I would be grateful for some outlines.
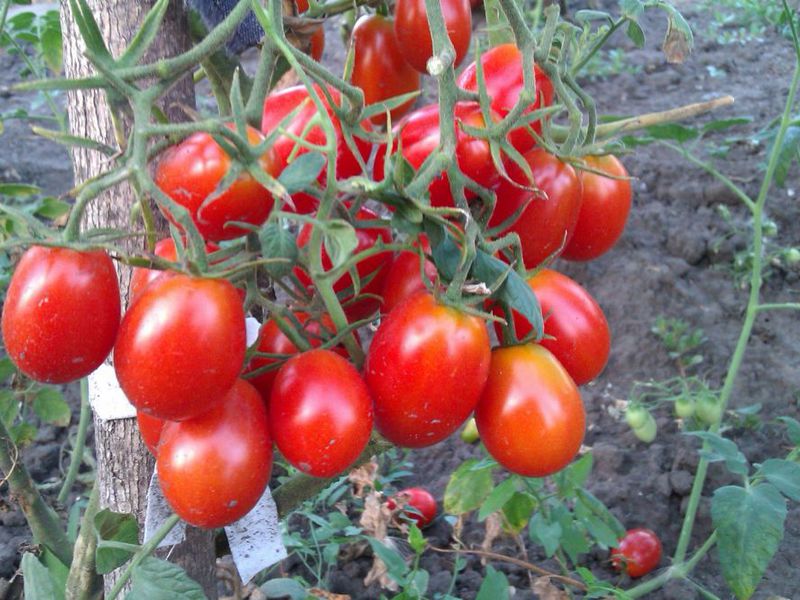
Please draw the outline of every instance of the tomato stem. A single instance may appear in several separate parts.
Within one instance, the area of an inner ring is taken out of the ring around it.
[[[77,431],[73,448],[70,454],[70,464],[61,488],[57,497],[57,501],[62,504],[66,502],[69,493],[77,477],[79,469],[83,461],[83,456],[88,427],[92,417],[91,408],[88,401],[88,381],[86,377],[80,380],[80,413]]]

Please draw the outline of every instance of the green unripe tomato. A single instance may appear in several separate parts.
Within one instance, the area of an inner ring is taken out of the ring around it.
[[[722,417],[722,406],[717,397],[710,394],[702,396],[697,402],[695,414],[698,420],[704,424],[709,425],[713,425],[719,423]]]
[[[695,404],[694,399],[690,397],[680,396],[675,401],[674,408],[677,416],[684,419],[689,418],[695,414]]]
[[[788,248],[784,251],[783,256],[784,259],[787,264],[792,265],[800,263],[800,249],[793,247],[792,248]]]
[[[631,404],[626,408],[625,415],[626,421],[631,428],[635,430],[635,429],[643,427],[647,421],[648,416],[650,416],[649,412],[641,404]]]
[[[462,440],[467,443],[473,443],[477,442],[480,438],[476,422],[474,418],[470,418],[466,423],[460,434]]]
[[[654,441],[657,431],[657,425],[655,420],[649,412],[646,412],[645,422],[639,427],[633,428],[634,433],[638,439],[648,444]]]

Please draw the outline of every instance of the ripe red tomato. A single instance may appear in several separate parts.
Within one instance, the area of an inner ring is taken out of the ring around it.
[[[622,235],[630,210],[632,199],[632,190],[630,180],[605,177],[582,170],[583,196],[577,222],[573,236],[562,252],[562,257],[569,260],[588,261],[598,257],[610,250]],[[613,155],[586,157],[586,166],[616,177],[629,177],[621,162]]]
[[[138,410],[162,419],[180,421],[196,417],[219,404],[236,380],[242,367],[246,346],[244,313],[238,292],[227,280],[198,278],[180,274],[169,278],[158,279],[145,289],[123,318],[114,351],[114,365],[119,383],[127,397]]]
[[[129,289],[129,295],[130,303],[133,303],[140,294],[149,284],[162,275],[168,275],[165,271],[154,269],[135,267],[132,272]],[[173,262],[177,261],[177,252],[175,244],[172,238],[164,238],[155,243],[154,254],[159,257]]]
[[[543,332],[554,339],[544,339],[539,343],[551,352],[565,368],[578,386],[587,383],[600,374],[608,361],[610,350],[610,330],[603,311],[591,295],[579,284],[567,276],[551,269],[542,269],[527,281],[539,301],[545,319]],[[514,310],[515,331],[520,338],[531,330],[531,326],[526,319]],[[500,328],[496,325],[496,333],[500,336]],[[502,309],[495,312],[502,315]]]
[[[482,54],[481,61],[484,80],[490,100],[490,107],[501,117],[505,117],[515,105],[523,88],[522,54],[514,44],[501,44]],[[538,65],[534,65],[534,79],[537,98],[525,112],[527,113],[551,105],[553,101],[554,89],[549,79]],[[525,153],[536,145],[535,139],[527,130],[527,126],[522,126],[511,131],[508,138],[510,142],[519,152]],[[459,86],[469,91],[478,92],[476,64],[473,62],[465,68],[456,81]],[[541,125],[538,121],[530,125],[537,133],[541,132]]]
[[[242,380],[237,380],[219,405],[200,417],[179,423],[169,422],[165,424],[158,449],[157,466],[159,479],[164,496],[175,512],[185,521],[195,526],[210,529],[224,526],[237,520],[249,512],[260,498],[269,481],[272,465],[272,444],[269,433],[266,407],[254,387]]]
[[[396,0],[394,12],[395,18],[394,29],[405,60],[415,69],[423,74],[427,74],[427,61],[433,56],[433,49],[426,9],[424,0]],[[440,0],[440,6],[449,37],[455,51],[454,65],[458,65],[468,51],[472,28],[472,18],[470,0]]]
[[[317,477],[332,477],[342,472],[356,460],[368,443],[372,427],[373,415],[372,401],[366,385],[355,367],[339,355],[328,350],[314,349],[292,357],[280,369],[274,383],[269,404],[269,421],[276,445],[287,461],[304,473]]]
[[[431,294],[420,293],[404,301],[383,319],[369,349],[364,370],[366,381],[375,402],[375,420],[377,430],[394,444],[405,447],[425,447],[441,441],[454,432],[472,413],[485,384],[490,361],[490,342],[484,322],[476,317],[436,302]]]
[[[240,221],[260,226],[267,218],[273,206],[273,200],[269,192],[248,173],[243,172],[234,183],[216,197],[207,202],[227,173],[231,165],[231,159],[209,134],[199,131],[166,151],[158,163],[154,179],[159,188],[174,201],[183,206],[189,211],[198,230],[204,239],[214,241],[230,239],[245,235],[249,230],[235,226],[226,226],[227,221]],[[270,149],[260,159],[261,166],[270,176],[277,177],[280,171],[276,154]],[[264,139],[256,129],[248,128],[248,140],[252,147],[257,145]],[[163,214],[175,224],[175,221],[166,209],[162,208]]]
[[[299,107],[299,111],[283,128],[289,135],[278,134],[271,149],[276,153],[279,173],[288,165],[290,157],[296,157],[306,153],[310,150],[304,146],[297,147],[297,143],[290,135],[300,138],[311,144],[322,145],[326,144],[326,134],[321,125],[308,126],[310,121],[317,116],[318,111],[305,86],[300,85],[283,89],[268,96],[265,101],[262,117],[261,131],[266,135],[272,133],[281,123],[288,116]],[[315,88],[327,109],[328,116],[333,124],[336,138],[336,176],[338,180],[361,174],[361,169],[357,158],[347,145],[337,116],[327,102],[325,94],[321,88],[317,86]],[[293,202],[298,213],[311,213],[317,208],[318,200],[304,191],[292,195]],[[355,137],[355,143],[362,158],[366,161],[369,155],[371,146],[366,140]],[[336,106],[341,105],[341,96],[337,89],[327,88]],[[326,178],[326,169],[322,167],[318,180],[324,186]],[[363,122],[362,127],[368,128],[368,122]]]
[[[575,457],[583,440],[585,427],[585,412],[578,389],[568,373],[548,350],[538,345],[529,344],[495,349],[492,353],[488,381],[474,413],[481,439],[490,455],[509,471],[528,477],[543,477],[563,469]]]
[[[321,59],[323,53],[325,40],[324,29],[321,24],[310,36],[308,52],[313,59],[317,61]],[[295,4],[297,8],[297,13],[301,14],[307,11],[309,7],[308,0],[296,0]]]
[[[71,249],[33,246],[24,253],[10,281],[2,313],[2,332],[6,352],[17,367],[30,378],[47,383],[64,383],[78,379],[94,371],[105,359],[113,347],[120,323],[120,294],[115,270],[111,258],[103,251],[76,251]]]
[[[382,313],[387,314],[408,297],[427,289],[426,284],[422,279],[419,255],[415,252],[407,250],[397,254],[387,272],[382,291]],[[436,280],[437,271],[433,262],[426,258],[424,262],[424,274],[429,284]]]
[[[137,421],[141,437],[146,446],[153,456],[157,456],[157,449],[165,422],[165,421],[149,415],[145,413],[137,411]]]
[[[387,507],[393,511],[399,507],[403,507],[402,515],[408,520],[414,521],[420,529],[425,527],[433,521],[437,513],[437,504],[435,499],[429,491],[420,487],[413,487],[402,490],[387,500]]]
[[[661,543],[656,533],[649,529],[643,528],[635,528],[627,531],[624,537],[619,540],[619,547],[612,550],[612,564],[616,570],[626,572],[631,578],[638,578],[650,572],[657,567],[661,559],[662,549]]]
[[[392,20],[378,14],[362,16],[356,23],[352,33],[352,41],[354,56],[354,64],[351,80],[352,84],[362,89],[365,97],[365,105],[375,104],[396,96],[420,90],[420,75],[404,59],[394,31]],[[414,98],[389,111],[393,122],[408,111],[414,103]],[[384,112],[371,118],[374,123],[381,125],[386,124],[386,116]]]
[[[506,169],[510,179],[503,177],[496,188],[496,206],[488,225],[492,227],[498,226],[511,217],[526,201],[531,200],[514,223],[502,232],[516,232],[520,238],[525,266],[530,269],[535,267],[554,254],[570,239],[577,223],[582,195],[581,181],[571,166],[541,149],[535,148],[523,156],[532,170],[533,181],[529,181],[522,168],[512,161],[506,161]],[[532,190],[518,186],[536,187],[546,195],[544,199]]]
[[[375,254],[359,261],[356,267],[361,285],[359,297],[354,299],[353,294],[353,280],[348,272],[334,282],[334,289],[345,304],[345,313],[351,321],[363,319],[375,313],[380,307],[380,295],[391,258],[391,252],[387,251]],[[391,242],[391,230],[384,227],[356,228],[358,243],[354,255],[372,247],[380,240],[387,244]],[[301,229],[297,239],[298,248],[303,248],[310,242],[313,226],[308,222]],[[311,279],[303,269],[295,267],[294,272],[304,285],[308,286],[310,292],[314,291]],[[367,221],[378,219],[377,215],[369,209],[361,207],[356,216],[357,220]],[[332,269],[332,263],[329,255],[323,244],[322,255],[322,265],[325,270]],[[368,294],[375,297],[361,297]]]
[[[490,188],[499,180],[499,174],[493,163],[489,144],[486,140],[468,136],[459,125],[459,122],[478,128],[485,127],[485,122],[478,103],[460,102],[455,105],[456,133],[456,161],[462,173],[482,186]],[[405,117],[398,125],[395,131],[395,142],[402,150],[402,154],[417,171],[431,153],[437,149],[440,141],[439,118],[439,105],[431,104],[414,111]],[[433,180],[429,187],[430,199],[432,206],[454,206],[448,178],[443,174]],[[383,152],[379,150],[376,157],[374,171],[374,180],[381,180],[384,175]],[[474,196],[471,192],[466,191],[467,197]]]
[[[257,351],[264,353],[290,355],[298,353],[298,349],[291,341],[279,328],[274,320],[270,319],[263,324],[260,330]],[[328,338],[332,337],[335,332],[335,327],[329,316],[325,315],[320,319],[310,320],[308,313],[298,312],[294,315],[303,325],[304,332],[312,347],[318,347]],[[265,401],[269,400],[273,384],[278,372],[277,368],[264,372],[248,380],[259,392]],[[256,357],[251,360],[246,372],[251,372],[265,366],[282,362],[274,358]],[[347,352],[343,346],[337,346],[332,350],[347,358]]]

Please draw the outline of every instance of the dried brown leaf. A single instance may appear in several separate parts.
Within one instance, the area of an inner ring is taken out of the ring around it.
[[[392,518],[392,512],[382,500],[381,494],[373,490],[367,494],[364,503],[364,509],[359,520],[359,524],[365,534],[380,540],[384,540],[387,536],[388,526]]]
[[[481,543],[481,549],[486,552],[491,552],[494,541],[502,534],[502,519],[499,512],[495,512],[488,516],[485,522],[485,532],[483,541]],[[481,562],[485,565],[487,561],[486,558],[482,558]]]
[[[533,584],[533,590],[540,600],[569,600],[570,596],[563,590],[557,587],[551,582],[550,577],[538,577]]]
[[[348,480],[353,486],[353,496],[359,498],[363,498],[368,489],[374,490],[375,486],[375,481],[378,474],[378,466],[377,461],[373,460],[352,470],[348,476]]]
[[[312,588],[308,590],[309,595],[322,600],[351,600],[351,596],[344,594],[337,594],[318,588]]]

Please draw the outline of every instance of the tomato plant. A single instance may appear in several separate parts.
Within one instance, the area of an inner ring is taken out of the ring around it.
[[[524,87],[522,54],[514,44],[501,44],[480,55],[483,77],[491,108],[501,117],[505,117],[515,106]],[[536,98],[525,112],[529,113],[552,104],[555,91],[550,80],[538,65],[534,65],[534,77]],[[514,129],[510,132],[508,138],[511,144],[522,154],[536,146],[536,141],[526,125]],[[478,86],[476,64],[473,62],[465,68],[456,81],[459,86],[469,91],[477,92]],[[541,124],[536,120],[531,126],[536,133],[541,133]]]
[[[207,240],[216,241],[236,238],[249,232],[245,228],[226,224],[230,221],[239,221],[258,226],[266,220],[273,206],[271,194],[247,172],[243,172],[230,186],[223,190],[216,190],[231,167],[231,158],[208,133],[198,132],[166,151],[159,161],[154,178],[160,189],[174,201],[187,209],[201,235]],[[269,149],[259,161],[263,170],[274,177],[280,173],[277,155]],[[251,146],[257,146],[263,138],[256,129],[248,127],[247,136]],[[167,218],[175,222],[171,214],[167,210],[162,210]]]
[[[362,16],[357,22],[352,33],[352,42],[354,57],[354,65],[351,78],[352,83],[363,90],[366,105],[375,104],[394,97],[420,90],[420,75],[404,60],[395,32],[392,20],[378,14]],[[413,98],[394,108],[390,112],[393,121],[407,112],[415,102]],[[382,124],[386,123],[386,114],[382,113],[372,118],[373,123]]]
[[[157,449],[165,422],[164,420],[154,417],[143,412],[137,411],[136,417],[139,430],[142,439],[146,446],[153,456],[157,456]]]
[[[529,344],[495,349],[492,353],[488,380],[475,410],[475,418],[481,439],[490,455],[509,471],[528,477],[541,477],[552,474],[566,467],[576,455],[584,438],[585,424],[585,412],[579,391],[568,373],[548,350],[538,345]]]
[[[111,258],[103,251],[78,251],[66,248],[33,246],[23,254],[10,281],[2,312],[2,333],[6,352],[17,367],[32,379],[47,383],[64,383],[84,377],[96,369],[110,353],[117,335],[120,321],[120,297],[116,274]]]
[[[424,0],[396,0],[394,11],[395,18],[394,29],[405,60],[420,73],[427,74],[427,61],[433,56],[433,50],[427,13]],[[472,14],[469,0],[440,0],[440,5],[447,33],[455,51],[454,67],[459,64],[468,51],[472,29]]]
[[[176,275],[170,278],[158,279],[145,289],[123,318],[114,350],[114,365],[119,383],[129,400],[138,410],[162,419],[178,421],[198,416],[220,403],[235,381],[242,367],[245,351],[245,317],[238,292],[229,281]]]
[[[383,319],[370,346],[365,366],[365,378],[375,403],[375,424],[379,432],[396,445],[407,447],[425,447],[441,441],[454,432],[468,417],[473,410],[485,383],[489,367],[490,348],[487,330],[482,320],[453,308],[437,303],[431,294],[420,293],[404,301]]]
[[[502,233],[515,232],[519,235],[525,267],[532,269],[549,257],[556,255],[571,237],[576,225],[582,197],[582,186],[574,168],[541,149],[533,149],[523,156],[530,167],[533,180],[529,181],[523,169],[512,161],[506,161],[506,169],[509,177],[502,177],[496,188],[496,206],[489,222],[490,227],[497,227],[510,218],[528,203],[515,220]],[[538,188],[538,192],[530,187]]]
[[[610,250],[622,235],[630,210],[632,198],[631,184],[627,172],[621,162],[613,155],[586,157],[586,167],[608,174],[608,177],[587,171],[582,171],[583,194],[577,223],[572,237],[563,250],[562,257],[571,260],[585,261],[595,259]]]
[[[262,116],[261,130],[266,136],[277,129],[284,119],[296,111],[293,117],[283,127],[284,133],[278,134],[271,147],[276,154],[279,173],[289,164],[290,160],[311,151],[306,146],[298,145],[294,138],[299,138],[310,144],[323,146],[326,142],[326,133],[320,124],[310,124],[319,114],[317,108],[305,87],[301,85],[287,88],[271,93],[265,100]],[[347,144],[338,118],[328,102],[324,91],[319,86],[315,86],[315,90],[320,96],[335,133],[336,155],[335,172],[337,180],[361,174],[361,166],[356,155]],[[292,197],[295,210],[299,213],[311,213],[317,208],[318,200],[313,196],[304,192],[296,192]],[[362,159],[366,160],[369,155],[371,144],[361,138],[355,137],[354,142]],[[337,106],[341,104],[341,93],[333,88],[327,88],[332,100]],[[318,177],[319,183],[324,186],[326,179],[326,169],[322,168]],[[362,126],[369,125],[365,121]]]
[[[264,492],[270,477],[272,465],[272,443],[270,438],[266,408],[258,392],[244,380],[237,380],[224,397],[223,401],[203,415],[183,422],[167,422],[162,432],[157,457],[158,477],[165,497],[175,512],[188,523],[203,528],[217,528],[234,522],[249,512]]]
[[[371,255],[358,262],[356,268],[361,285],[359,295],[354,297],[354,281],[349,273],[344,274],[334,282],[334,291],[341,295],[345,311],[350,320],[359,320],[374,314],[380,306],[380,295],[391,258],[391,251],[385,251]],[[355,254],[371,248],[379,241],[386,243],[391,242],[391,230],[385,227],[358,227],[356,231],[357,243]],[[313,225],[308,223],[301,228],[297,240],[298,248],[304,248],[311,240]],[[302,283],[308,287],[309,292],[313,292],[312,280],[303,269],[296,267],[294,271]],[[361,208],[356,215],[357,220],[366,221],[375,220],[379,218],[371,209]],[[332,269],[332,262],[327,250],[323,244],[322,253],[322,267],[327,270]]]
[[[420,487],[413,487],[401,490],[387,500],[387,507],[393,511],[402,508],[402,516],[406,519],[415,522],[419,528],[423,528],[429,525],[435,519],[437,512],[437,504],[435,499],[429,491]]]
[[[612,550],[612,563],[615,569],[626,573],[633,578],[637,578],[647,574],[657,567],[661,559],[662,549],[661,543],[656,533],[649,529],[643,528],[635,528],[627,531],[624,537],[619,540],[619,546]]]
[[[274,382],[269,405],[269,421],[276,445],[288,462],[304,473],[317,477],[332,477],[342,472],[356,460],[368,443],[372,427],[373,415],[372,400],[363,379],[353,365],[336,353],[322,349],[314,349],[292,357],[280,369]]]

